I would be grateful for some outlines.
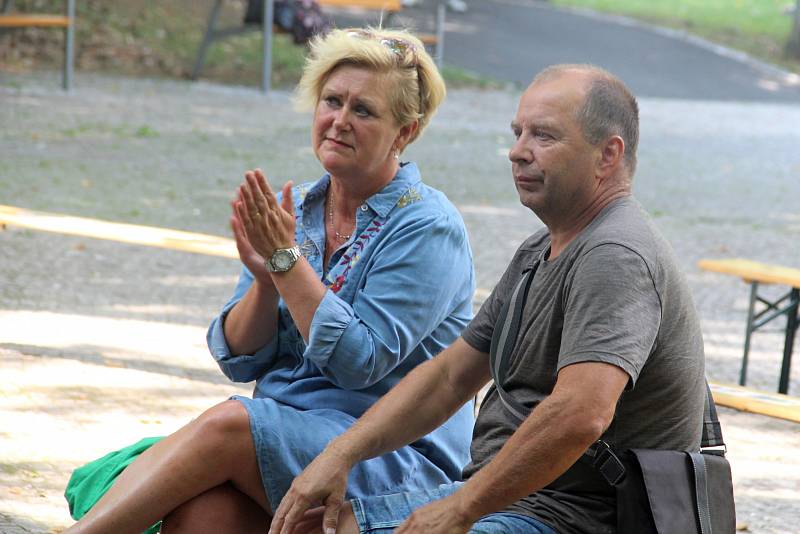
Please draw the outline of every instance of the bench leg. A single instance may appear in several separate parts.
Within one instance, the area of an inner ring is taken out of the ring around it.
[[[64,57],[63,88],[67,91],[71,90],[73,77],[74,53],[75,12],[75,0],[68,0],[67,7],[67,16],[69,20],[69,24],[65,30],[65,52]]]
[[[794,287],[791,292],[790,301],[790,306],[788,310],[787,322],[783,358],[779,382],[778,393],[787,394],[789,385],[791,360],[795,335],[798,328],[798,308],[800,304],[800,289]]]
[[[751,282],[751,291],[747,318],[746,325],[746,329],[742,362],[740,374],[739,385],[743,386],[746,385],[746,378],[750,345],[751,335],[755,329],[753,328],[755,303],[757,298],[757,294],[758,282]]]
[[[209,17],[207,29],[202,42],[199,48],[194,67],[191,75],[191,79],[195,80],[198,78],[203,67],[207,50],[214,38],[214,32],[222,2],[222,0],[216,0]]]

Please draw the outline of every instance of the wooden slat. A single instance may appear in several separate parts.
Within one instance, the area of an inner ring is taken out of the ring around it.
[[[151,246],[224,257],[235,259],[239,258],[234,241],[223,237],[168,229],[105,221],[29,210],[12,206],[0,205],[0,223],[18,226],[36,230],[109,240],[132,244]]]
[[[428,45],[434,45],[438,43],[438,39],[436,35],[432,34],[414,34],[423,44]]]
[[[33,26],[42,27],[68,27],[71,23],[70,18],[65,16],[53,15],[29,14],[13,14],[9,15],[0,15],[0,27],[29,27]]]
[[[788,286],[800,288],[800,269],[767,264],[744,259],[722,259],[720,260],[700,260],[698,265],[701,269],[740,277],[748,282],[771,283],[788,285]]]
[[[782,394],[766,393],[739,386],[710,382],[710,386],[714,400],[717,405],[736,409],[742,411],[784,419],[800,423],[800,398],[790,396]]]
[[[111,222],[87,218],[36,211],[0,204],[0,225],[11,225],[35,230],[116,241],[125,243],[156,247],[223,257],[234,259],[239,259],[235,243],[232,239],[206,234],[194,233],[163,228]],[[490,295],[491,291],[485,288],[476,288],[474,296],[476,308]]]
[[[379,10],[383,9],[383,10],[395,12],[400,11],[402,6],[400,0],[318,0],[318,2],[321,6],[332,7],[354,7]]]

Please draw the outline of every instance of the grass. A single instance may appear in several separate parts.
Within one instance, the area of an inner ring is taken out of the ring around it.
[[[800,73],[800,59],[791,59],[785,56],[784,48],[792,28],[792,17],[783,11],[794,4],[795,0],[585,0],[550,0],[555,5],[587,8],[603,12],[625,15],[659,25],[685,30],[710,40],[742,51]]]
[[[123,2],[109,2],[105,0],[82,0],[76,3],[76,65],[79,70],[151,77],[189,78],[199,45],[203,37],[213,0],[127,0]],[[261,33],[257,26],[250,32],[213,43],[208,51],[201,77],[207,80],[244,85],[259,85],[261,78]],[[61,62],[62,42],[61,32],[38,28],[26,28],[3,38],[12,46],[0,46],[0,66],[15,70],[43,67],[58,68]],[[298,81],[306,51],[306,47],[294,45],[286,34],[274,35],[273,48],[273,86],[287,86]],[[16,0],[15,9],[21,12],[40,13],[58,13],[63,11],[64,1]],[[244,3],[227,1],[221,11],[218,28],[241,26]]]
[[[468,87],[484,89],[497,89],[505,86],[506,84],[491,78],[475,73],[471,71],[450,65],[444,65],[441,70],[441,73],[446,82],[448,88],[453,88]]]
[[[80,70],[139,76],[189,78],[193,67],[197,50],[205,31],[213,0],[127,0],[123,2],[109,2],[105,0],[80,0],[77,5],[76,48],[76,66]],[[260,85],[262,44],[260,28],[256,26],[251,32],[214,42],[208,50],[201,78],[223,83],[253,86]],[[60,67],[62,54],[61,32],[38,28],[27,28],[2,39],[12,39],[10,47],[0,45],[0,67],[15,70],[43,67],[55,69]],[[295,45],[287,34],[275,34],[273,39],[272,86],[289,88],[299,81],[307,49],[304,45]],[[495,81],[455,67],[445,67],[443,74],[449,86],[490,88],[501,85]],[[63,11],[64,1],[16,0],[15,9],[22,12],[41,13],[58,13]],[[225,2],[217,28],[241,26],[245,2]]]

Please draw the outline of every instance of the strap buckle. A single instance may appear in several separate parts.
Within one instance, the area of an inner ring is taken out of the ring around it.
[[[607,443],[603,440],[599,440],[589,448],[585,454],[590,457],[592,466],[601,474],[608,484],[615,486],[622,482],[625,477],[626,470],[622,462]]]

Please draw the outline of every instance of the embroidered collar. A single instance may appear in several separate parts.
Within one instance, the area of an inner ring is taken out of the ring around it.
[[[415,163],[407,162],[402,164],[394,178],[382,189],[367,199],[365,203],[381,217],[385,217],[398,203],[405,193],[413,186],[421,181],[420,173]],[[303,201],[305,205],[319,197],[324,197],[330,182],[330,174],[328,172],[310,188]]]

